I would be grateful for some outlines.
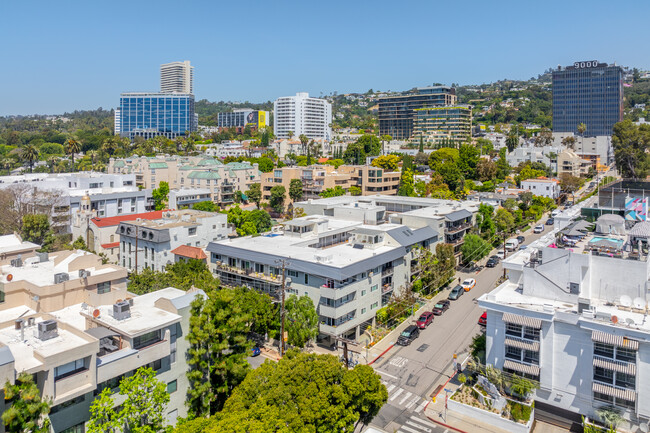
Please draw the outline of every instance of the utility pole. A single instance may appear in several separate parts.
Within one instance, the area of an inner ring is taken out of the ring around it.
[[[506,257],[506,245],[505,247],[506,241],[506,231],[504,231],[503,234],[503,248],[504,261]],[[505,280],[506,276],[506,270],[502,262],[503,273],[503,277]]]

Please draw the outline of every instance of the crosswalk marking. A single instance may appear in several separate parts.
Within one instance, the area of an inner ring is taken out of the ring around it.
[[[390,401],[392,401],[396,399],[404,390],[401,388],[399,388],[397,392],[390,398]]]
[[[422,401],[422,402],[415,410],[416,413],[420,413],[423,410],[427,403],[427,401],[426,399]]]
[[[401,426],[399,431],[404,430],[411,433],[422,433],[422,431],[418,430],[416,430],[412,428],[405,426]]]
[[[396,386],[395,384],[391,384],[391,385],[387,387],[387,392],[390,393]]]
[[[404,404],[404,403],[407,399],[411,397],[412,393],[411,392],[407,392],[407,393],[402,399],[399,403],[400,405]]]
[[[425,425],[426,425],[436,429],[437,425],[433,423],[415,416],[411,416],[410,419],[411,419]]]
[[[413,399],[406,405],[406,408],[409,409],[413,406],[419,401],[420,397],[416,395],[415,395]]]
[[[406,424],[416,427],[428,433],[431,433],[433,430],[431,428],[423,427],[423,426],[412,421],[407,421]]]

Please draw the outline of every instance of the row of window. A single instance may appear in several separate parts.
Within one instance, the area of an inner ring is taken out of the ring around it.
[[[594,400],[600,401],[624,408],[631,409],[635,409],[635,402],[619,398],[615,398],[609,395],[597,392],[593,392],[593,396]]]
[[[632,363],[636,362],[636,350],[616,346],[609,344],[594,342],[594,354],[605,358],[618,360]]]
[[[539,341],[540,339],[540,330],[533,328],[512,323],[506,322],[505,326],[506,330],[506,335],[522,338],[530,340]]]
[[[636,386],[636,376],[626,373],[618,372],[600,367],[594,367],[593,380],[615,386],[622,388],[631,389],[635,390]]]
[[[510,346],[505,346],[505,357],[516,361],[530,364],[539,365],[539,352],[535,351],[527,350],[514,347]]]

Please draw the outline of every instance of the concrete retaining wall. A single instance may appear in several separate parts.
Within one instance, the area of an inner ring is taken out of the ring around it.
[[[514,433],[529,433],[534,417],[534,408],[531,412],[530,419],[526,425],[509,420],[503,418],[497,414],[490,412],[449,399],[448,398],[447,404],[450,411],[472,418],[480,422],[497,427],[506,431]]]

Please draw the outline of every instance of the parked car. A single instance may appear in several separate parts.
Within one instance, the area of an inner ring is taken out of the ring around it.
[[[449,300],[457,300],[463,294],[465,290],[464,289],[461,285],[456,285],[451,291],[448,297]]]
[[[486,267],[490,267],[491,268],[496,266],[499,262],[499,257],[497,256],[491,256],[488,260],[486,264]]]
[[[538,225],[534,227],[533,232],[536,234],[543,233],[544,229],[544,226],[542,225]]]
[[[402,331],[397,341],[397,344],[405,346],[409,345],[413,341],[417,338],[419,334],[419,328],[415,325],[410,325]]]
[[[519,243],[519,244],[523,244],[524,240],[525,242],[525,237],[523,235],[519,235],[518,237],[517,235],[517,239]]]
[[[517,248],[519,244],[519,241],[515,238],[510,238],[512,239],[508,239],[505,244],[505,249],[508,251],[515,251]]]
[[[520,252],[522,250],[524,250],[529,246],[527,245],[520,245],[519,248]]]
[[[434,306],[433,310],[433,314],[436,315],[440,315],[450,307],[450,301],[448,300],[442,300],[438,302]]]
[[[432,322],[434,318],[434,313],[428,311],[421,314],[421,315],[416,322],[417,327],[420,329],[424,329],[429,326]]]
[[[476,281],[477,280],[469,278],[471,279],[467,279],[462,282],[461,285],[465,291],[469,291],[473,288],[474,288],[476,284]]]
[[[501,246],[497,251],[495,255],[497,257],[502,260],[506,258],[506,253]]]
[[[482,326],[486,326],[487,324],[487,312],[483,312],[483,313],[480,317],[478,321],[478,324]]]
[[[549,218],[547,219],[545,224],[548,225],[554,225],[554,218]]]
[[[551,216],[554,217],[560,214],[561,212],[561,210],[559,209],[555,209],[551,212]]]
[[[255,345],[252,349],[252,353],[251,356],[255,357],[260,355],[261,354],[261,350],[260,347],[256,346]]]

